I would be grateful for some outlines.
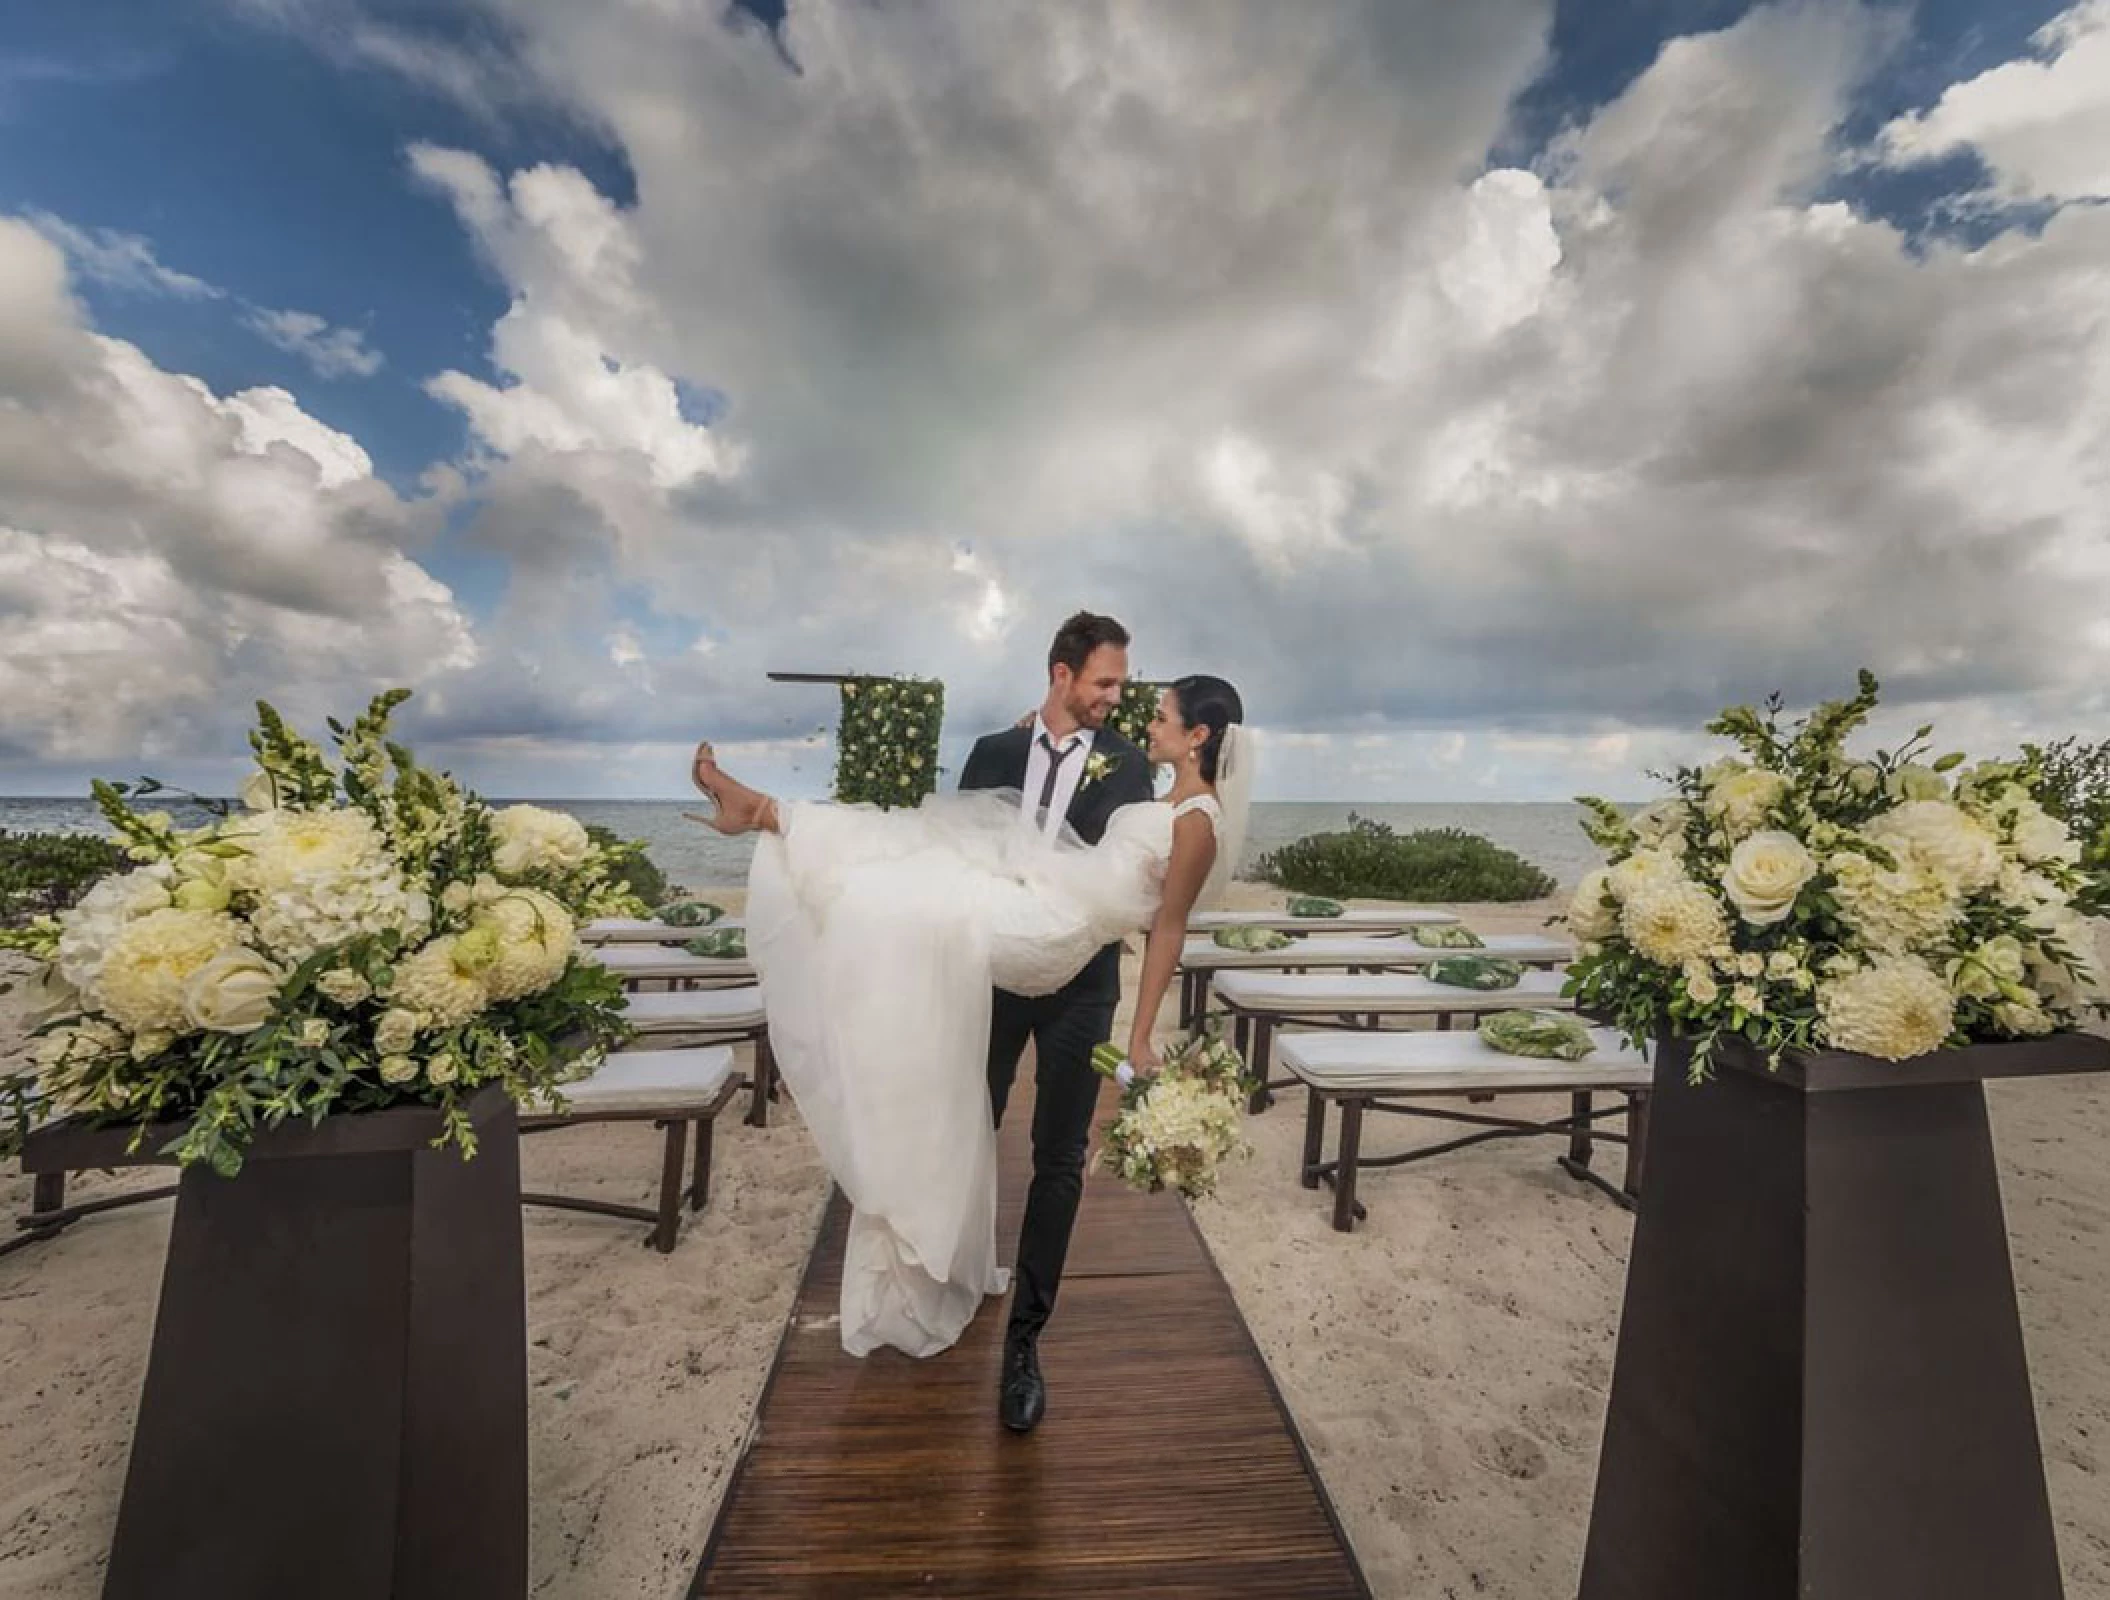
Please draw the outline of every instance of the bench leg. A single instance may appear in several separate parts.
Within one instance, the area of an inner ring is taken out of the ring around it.
[[[713,1150],[713,1118],[698,1118],[693,1126],[695,1143],[691,1183],[688,1195],[689,1211],[694,1212],[702,1210],[708,1202]]]
[[[768,1127],[770,1103],[776,1095],[777,1069],[767,1027],[754,1040],[754,1072],[746,1121],[750,1126]]]
[[[1630,1198],[1638,1200],[1642,1192],[1646,1159],[1646,1142],[1649,1122],[1650,1094],[1646,1091],[1628,1093],[1625,1170],[1622,1187]]]
[[[1365,1101],[1351,1097],[1342,1100],[1332,1225],[1336,1231],[1352,1232],[1357,1210],[1355,1195],[1360,1139]]]
[[[1316,1089],[1307,1087],[1307,1112],[1300,1182],[1305,1189],[1317,1189],[1320,1179],[1317,1170],[1323,1158],[1327,1097]]]
[[[1578,1090],[1571,1095],[1572,1124],[1570,1135],[1569,1157],[1574,1166],[1587,1169],[1591,1164],[1594,1147],[1590,1118],[1593,1102],[1591,1092]]]
[[[1232,1043],[1234,1048],[1242,1059],[1250,1061],[1251,1054],[1252,1019],[1244,1012],[1233,1013]]]
[[[1252,1018],[1251,1050],[1247,1058],[1249,1083],[1248,1114],[1257,1115],[1271,1105],[1274,1097],[1269,1087],[1269,1073],[1271,1066],[1272,1044],[1276,1023],[1270,1018],[1256,1017]]]
[[[677,1119],[664,1123],[665,1143],[662,1174],[655,1227],[648,1237],[650,1243],[662,1254],[671,1253],[675,1246],[679,1223],[687,1125],[686,1120]]]

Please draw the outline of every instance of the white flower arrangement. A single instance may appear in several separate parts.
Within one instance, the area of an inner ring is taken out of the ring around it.
[[[1931,728],[1921,728],[1904,749],[1857,761],[1843,747],[1877,704],[1877,682],[1864,671],[1855,698],[1825,704],[1784,731],[1777,696],[1763,709],[1732,707],[1708,726],[1741,746],[1742,755],[1674,774],[1675,794],[1630,818],[1605,801],[1587,798],[1586,830],[1609,859],[1581,882],[1565,920],[1581,944],[1566,989],[1585,1013],[1608,1017],[1638,1046],[1663,1033],[1693,1038],[1693,1078],[1704,1077],[1722,1040],[1741,1038],[1776,1066],[1784,1051],[1842,1050],[1899,1062],[1950,1046],[2044,1035],[2110,1009],[2088,916],[2110,904],[2110,882],[2081,868],[2081,847],[2037,799],[2035,761],[1966,763],[1961,753],[1922,763]]]
[[[417,1104],[442,1113],[443,1140],[473,1154],[475,1140],[463,1102],[489,1083],[539,1107],[556,1103],[558,1085],[626,1034],[619,979],[577,956],[576,922],[588,916],[643,913],[615,876],[635,846],[604,849],[573,818],[523,805],[498,812],[386,739],[389,716],[409,691],[382,694],[349,729],[332,723],[342,760],[337,768],[265,704],[251,739],[260,766],[242,786],[243,807],[195,829],[177,829],[164,812],[136,812],[127,798],[162,786],[96,783],[95,796],[137,867],[96,882],[73,908],[0,938],[40,959],[46,1012],[29,1071],[0,1080],[0,1155],[16,1148],[33,1120],[72,1114],[100,1123],[176,1126],[165,1153],[232,1175],[256,1131],[288,1120]]]
[[[1152,1192],[1170,1187],[1191,1198],[1213,1193],[1221,1165],[1234,1154],[1250,1153],[1240,1130],[1249,1086],[1244,1062],[1236,1050],[1213,1032],[1171,1048],[1157,1073],[1140,1077],[1110,1042],[1094,1049],[1093,1068],[1121,1087],[1121,1111],[1108,1128],[1097,1164],[1133,1187]]]

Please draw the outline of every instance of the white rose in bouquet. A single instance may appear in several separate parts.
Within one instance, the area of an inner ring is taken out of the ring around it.
[[[1780,773],[1736,766],[1724,771],[1708,791],[1703,811],[1733,839],[1756,830],[1788,793],[1787,780]]]
[[[238,945],[222,950],[190,975],[183,988],[182,1005],[185,1021],[193,1029],[242,1035],[255,1030],[267,1020],[287,975],[250,947]]]
[[[496,812],[492,819],[495,870],[504,878],[517,878],[544,871],[563,872],[583,866],[594,846],[585,827],[570,815],[522,803]]]
[[[1817,863],[1800,839],[1785,831],[1767,830],[1752,834],[1735,847],[1723,876],[1723,888],[1745,922],[1755,926],[1769,926],[1787,919],[1798,896],[1817,871]]]

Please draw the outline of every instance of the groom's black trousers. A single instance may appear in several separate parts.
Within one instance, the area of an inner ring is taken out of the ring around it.
[[[1025,1044],[1030,1038],[1037,1052],[1032,1135],[1033,1172],[1015,1258],[1010,1333],[1037,1335],[1047,1321],[1054,1304],[1081,1195],[1090,1134],[1101,1080],[1089,1062],[1093,1048],[1110,1037],[1118,998],[1118,966],[1109,974],[1098,970],[1109,964],[1098,958],[1071,987],[1048,997],[1030,998],[999,990],[994,994],[988,1066],[992,1110],[999,1127]]]

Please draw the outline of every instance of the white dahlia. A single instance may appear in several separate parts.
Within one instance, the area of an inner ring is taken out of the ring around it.
[[[1647,959],[1675,967],[1702,955],[1726,937],[1726,920],[1719,904],[1710,893],[1688,880],[1645,883],[1626,901],[1621,918],[1622,931],[1630,944]]]
[[[1921,961],[1893,957],[1857,972],[1820,984],[1816,996],[1825,1040],[1834,1048],[1896,1061],[1935,1051],[1946,1041],[1954,1024],[1954,999],[1942,977]]]
[[[241,924],[227,914],[165,908],[149,912],[127,924],[112,943],[92,993],[98,1008],[133,1033],[155,1030],[189,1031],[192,1026],[183,1007],[187,981],[217,956],[242,944]]]
[[[1915,858],[1959,894],[1969,894],[1994,884],[2000,875],[2001,857],[1997,837],[1982,823],[1948,801],[1929,799],[1907,800],[1870,820],[1863,828],[1864,835],[1894,855]]]
[[[593,849],[586,827],[570,815],[522,803],[500,810],[492,818],[496,870],[502,877],[517,878],[541,871],[570,871],[584,864]]]
[[[418,1013],[428,1027],[447,1028],[467,1021],[483,1010],[491,998],[482,979],[473,972],[465,971],[457,961],[456,938],[444,935],[429,942],[397,965],[390,1000],[392,1005]]]
[[[1606,871],[1606,883],[1615,897],[1624,903],[1645,886],[1686,882],[1683,864],[1674,856],[1658,849],[1638,849]]]
[[[574,921],[562,905],[547,893],[529,888],[517,888],[489,904],[480,912],[471,932],[487,931],[496,936],[496,955],[481,976],[493,1000],[502,1002],[538,993],[554,984],[562,975],[575,947]]]

